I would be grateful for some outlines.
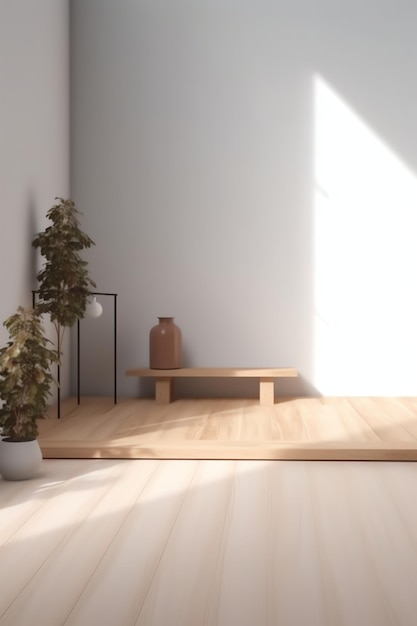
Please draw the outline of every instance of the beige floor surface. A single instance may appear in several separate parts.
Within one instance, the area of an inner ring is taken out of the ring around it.
[[[260,406],[257,400],[227,399],[182,399],[162,406],[149,399],[120,399],[116,405],[108,398],[82,398],[79,406],[74,399],[67,399],[62,405],[61,420],[56,420],[56,411],[51,411],[51,418],[40,421],[40,444],[45,458],[156,458],[165,459],[340,460],[417,460],[417,398],[281,398],[272,406]]]

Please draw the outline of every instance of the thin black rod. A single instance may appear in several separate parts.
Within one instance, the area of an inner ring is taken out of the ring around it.
[[[117,294],[106,292],[91,292],[91,295],[112,296],[114,299],[114,377],[114,404],[117,404]],[[81,352],[80,345],[80,318],[77,321],[77,402],[79,405],[81,401],[80,382],[81,361],[80,356]],[[60,401],[60,366],[58,363],[57,368],[57,384],[58,404],[57,408],[58,420],[60,417],[61,412]],[[35,308],[37,291],[33,290],[32,293],[32,298],[33,308]],[[60,342],[58,336],[58,353],[60,359]]]
[[[77,403],[80,404],[80,321],[81,320],[77,319]]]
[[[117,404],[117,294],[114,294],[114,404]]]
[[[57,418],[60,419],[61,415],[61,378],[60,371],[61,349],[61,326],[57,323],[57,351],[58,355],[57,374]]]
[[[60,378],[61,380],[60,373],[60,366],[58,363],[57,368],[57,418],[60,419],[61,415],[61,395]]]

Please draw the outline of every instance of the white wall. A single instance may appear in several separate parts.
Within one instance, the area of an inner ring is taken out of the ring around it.
[[[401,232],[412,232],[416,220],[408,206],[391,242],[386,221],[383,240],[374,241],[378,228],[378,209],[392,158],[409,170],[412,190],[417,162],[416,91],[417,50],[413,27],[417,19],[417,5],[403,0],[370,1],[291,0],[213,0],[209,2],[190,0],[73,0],[71,4],[72,98],[72,196],[84,213],[83,226],[98,246],[87,256],[99,290],[119,293],[119,390],[122,395],[136,395],[139,383],[124,376],[125,368],[148,364],[148,334],[158,315],[172,314],[183,331],[185,364],[200,366],[295,366],[301,373],[300,382],[277,382],[277,393],[417,394],[415,302],[406,297],[416,283],[417,258],[410,256],[399,288],[397,271],[387,276],[384,253],[396,259],[402,247]],[[111,309],[97,323],[83,322],[83,393],[111,394]],[[349,168],[356,163],[367,131],[387,150],[387,164],[381,169],[369,162],[349,180]],[[362,129],[350,149],[349,165],[343,161],[343,148],[330,154],[326,137],[336,137],[347,116],[350,111]],[[337,127],[323,111],[319,85],[326,85],[333,97]],[[324,197],[333,194],[332,209],[326,213],[314,195],[322,185]],[[352,274],[343,259],[359,250],[361,261]],[[390,201],[383,213],[393,215],[398,209],[391,192],[395,186],[390,178]],[[385,312],[383,289],[400,303]],[[188,382],[187,392],[200,392],[197,383]],[[323,158],[335,165],[323,173]],[[400,356],[407,365],[407,372],[397,366]],[[376,181],[381,181],[378,194],[371,193]],[[402,307],[408,306],[406,323]],[[401,327],[400,348],[396,338]],[[345,180],[337,182],[341,170]]]
[[[31,290],[36,288],[36,275],[40,262],[31,246],[33,235],[45,227],[45,213],[52,205],[56,196],[69,194],[69,17],[68,0],[0,0],[0,70],[1,82],[0,117],[0,321],[4,320],[20,305],[31,305]],[[68,392],[68,378],[65,374],[68,366],[63,368],[63,393]],[[2,344],[7,338],[5,329],[1,326],[0,335]]]

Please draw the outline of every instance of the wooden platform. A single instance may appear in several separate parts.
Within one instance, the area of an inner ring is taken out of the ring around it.
[[[61,411],[62,418],[58,421],[53,410],[49,418],[40,421],[40,443],[44,458],[228,459],[355,460],[417,460],[417,398],[293,398],[276,400],[274,406],[260,406],[258,400],[226,399],[182,399],[165,406],[158,405],[153,399],[122,399],[115,406],[110,398],[82,398],[80,406],[73,398],[64,401]]]

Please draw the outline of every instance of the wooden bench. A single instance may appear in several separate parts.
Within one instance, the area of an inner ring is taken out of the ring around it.
[[[265,405],[274,405],[274,378],[285,377],[298,377],[297,369],[291,368],[186,368],[164,370],[145,368],[128,369],[125,375],[137,377],[151,377],[155,378],[155,395],[156,403],[161,404],[167,404],[171,403],[172,382],[174,378],[199,377],[215,377],[219,378],[228,377],[259,378],[259,396],[260,404]]]

